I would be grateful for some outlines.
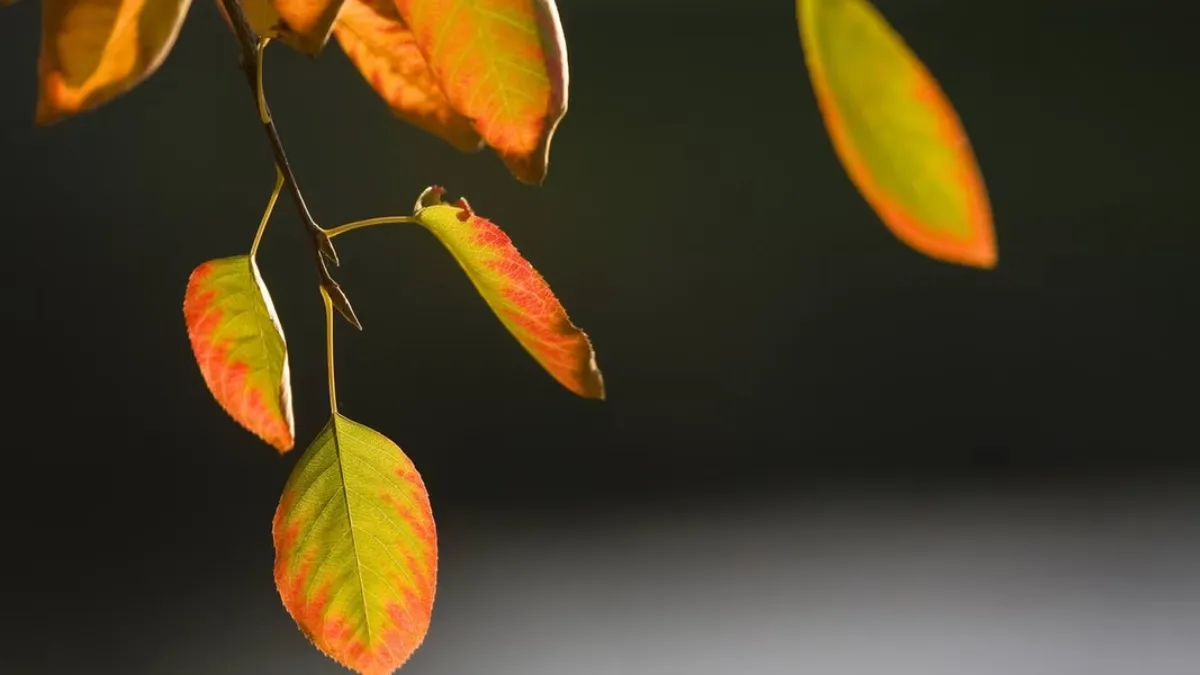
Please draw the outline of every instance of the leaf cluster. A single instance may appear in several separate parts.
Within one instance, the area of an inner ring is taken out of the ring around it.
[[[545,371],[571,392],[588,399],[604,399],[606,390],[589,337],[572,322],[548,285],[496,224],[476,213],[464,198],[448,202],[441,187],[425,188],[409,212],[322,228],[311,216],[273,121],[263,85],[263,54],[268,45],[278,43],[316,57],[334,40],[395,116],[466,153],[491,147],[517,181],[538,186],[546,180],[552,138],[567,109],[569,80],[566,43],[554,0],[215,0],[239,47],[242,70],[273,155],[278,177],[247,253],[208,261],[195,268],[188,281],[183,308],[187,332],[203,380],[227,415],[282,454],[294,448],[295,425],[285,332],[255,260],[278,197],[287,190],[308,232],[325,312],[330,420],[297,462],[283,491],[273,524],[276,584],[286,609],[313,644],[339,663],[364,675],[382,675],[398,669],[420,645],[430,625],[437,575],[437,536],[427,491],[413,463],[391,440],[339,413],[334,372],[334,309],[361,330],[349,299],[330,272],[339,262],[333,239],[358,229],[383,225],[420,225],[440,241],[508,331]],[[817,104],[835,152],[853,184],[897,238],[933,259],[983,268],[995,267],[997,255],[991,210],[984,183],[960,119],[930,72],[868,0],[795,0],[799,34]],[[169,55],[192,0],[41,0],[42,37],[38,68],[37,124],[49,125],[105,104],[152,76]]]

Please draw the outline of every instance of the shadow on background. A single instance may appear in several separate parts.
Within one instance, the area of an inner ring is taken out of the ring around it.
[[[342,281],[367,329],[359,335],[339,326],[339,389],[344,413],[394,438],[423,472],[438,519],[443,563],[432,631],[404,672],[467,675],[733,673],[1185,675],[1200,661],[1200,595],[1195,423],[1196,257],[1197,55],[1188,45],[1184,5],[1145,3],[878,3],[940,78],[968,127],[994,199],[1001,256],[996,272],[982,273],[929,261],[895,242],[854,191],[832,155],[809,90],[790,2],[708,2],[688,12],[628,3],[601,8],[563,0],[561,11],[571,50],[571,108],[559,131],[545,187],[519,186],[492,154],[464,155],[394,120],[335,46],[316,61],[279,49],[268,54],[268,87],[277,121],[315,216],[326,225],[408,209],[423,187],[439,183],[503,226],[595,342],[610,398],[600,405],[565,393],[510,339],[439,244],[418,229],[374,229],[339,239]],[[0,160],[6,221],[10,411],[4,564],[11,586],[0,652],[1,673],[335,673],[340,669],[307,645],[280,605],[271,580],[270,514],[297,451],[281,459],[228,420],[210,398],[191,358],[180,311],[185,280],[197,263],[246,250],[272,183],[270,159],[215,6],[199,1],[163,69],[134,92],[97,111],[46,129],[33,127],[38,3],[25,0],[0,19]],[[301,447],[326,421],[321,315],[305,239],[290,205],[281,200],[260,259],[290,342]]]

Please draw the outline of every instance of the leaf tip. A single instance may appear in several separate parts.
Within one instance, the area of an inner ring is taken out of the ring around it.
[[[575,390],[577,394],[584,398],[602,401],[606,400],[606,389],[603,376],[598,367],[595,354],[588,341],[589,359],[580,379],[580,386]]]

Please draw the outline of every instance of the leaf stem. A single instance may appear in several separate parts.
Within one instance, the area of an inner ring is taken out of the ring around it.
[[[388,224],[414,223],[418,222],[413,216],[384,216],[360,220],[351,222],[325,230],[328,237],[333,238],[339,235],[358,229],[377,225]]]
[[[331,416],[336,416],[338,412],[335,375],[334,327],[333,310],[331,299],[327,291],[322,286],[321,291],[325,313],[326,335],[327,377]]]
[[[282,172],[277,169],[276,174],[276,181],[251,247],[249,255],[251,259],[255,258],[258,249],[263,235],[280,193],[284,184],[284,178]]]
[[[337,266],[340,262],[331,240],[325,231],[317,225],[306,204],[284,150],[283,145],[267,105],[262,82],[263,52],[269,41],[256,35],[250,25],[239,0],[219,0],[228,16],[241,52],[241,68],[254,96],[257,111],[271,146],[277,169],[283,176],[313,247],[315,264],[321,287],[328,295],[331,302],[350,323],[361,330],[361,325],[340,285],[330,275],[326,260]]]

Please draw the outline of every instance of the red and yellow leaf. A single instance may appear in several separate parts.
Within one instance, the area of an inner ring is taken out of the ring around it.
[[[377,432],[335,413],[295,466],[285,486],[272,526],[276,552],[275,579],[283,603],[303,633],[323,652],[342,665],[363,675],[387,675],[403,665],[424,639],[431,620],[437,577],[437,537],[430,504],[422,479],[407,456],[395,444]]]
[[[191,346],[205,382],[217,401],[234,420],[283,453],[294,446],[294,430],[289,367],[285,339],[270,296],[253,259],[244,255],[208,261],[196,268],[189,279],[184,302],[184,312]]]
[[[518,251],[504,232],[490,221],[474,213],[464,198],[452,205],[442,203],[443,188],[432,187],[425,190],[418,200],[414,212],[415,220],[434,234],[450,252],[497,316],[523,347],[561,384],[579,396],[603,400],[605,393],[603,379],[590,341],[586,334],[572,323],[565,310],[543,278]]]
[[[565,41],[554,0],[393,0],[441,87],[454,108],[471,120],[486,144],[495,149],[515,177],[526,183],[541,184],[546,176],[552,135],[567,109],[568,73]]]
[[[72,115],[93,109],[130,90],[155,72],[165,59],[174,44],[191,0],[42,0],[41,45],[38,66],[39,93],[35,121],[43,125],[52,124]]]
[[[395,114],[421,129],[439,136],[460,150],[470,152],[479,150],[484,143],[469,121],[452,107],[431,72],[412,35],[391,0],[346,0],[334,30],[335,35],[349,58],[372,87],[384,100]]]
[[[299,51],[312,55],[319,54],[329,39],[342,7],[343,0],[239,0],[251,28],[258,35],[277,40]],[[226,23],[230,21],[224,7],[223,0],[215,0]]]
[[[956,112],[932,75],[873,5],[866,0],[797,0],[797,12],[810,76],[824,121],[839,159],[859,191],[896,236],[911,247],[935,259],[986,268],[995,267],[997,256],[991,209],[984,182],[966,134]]]

